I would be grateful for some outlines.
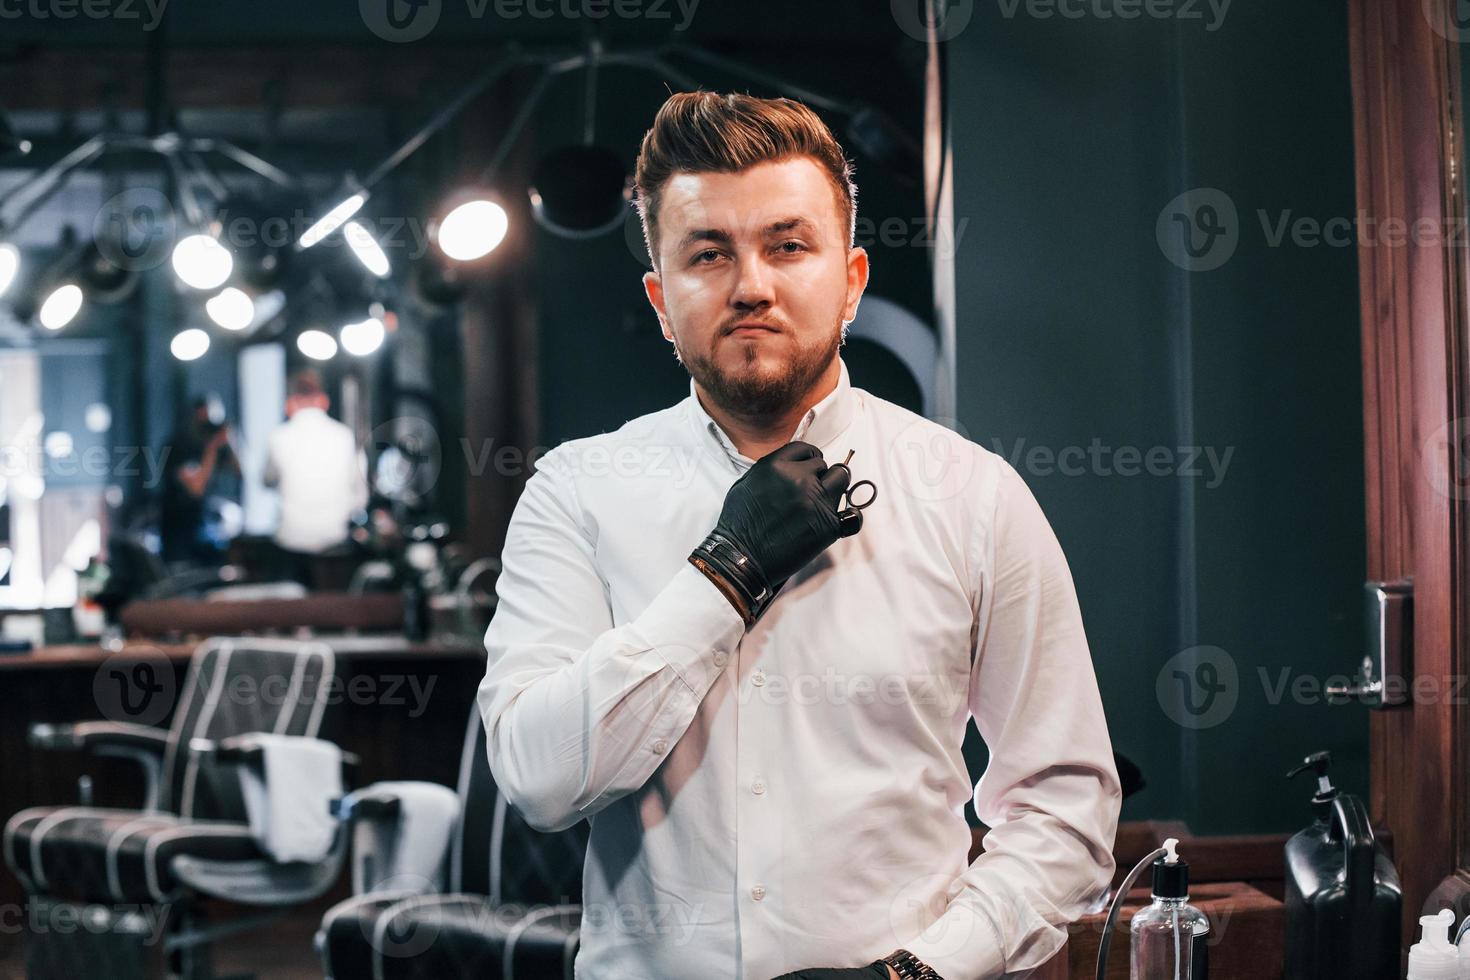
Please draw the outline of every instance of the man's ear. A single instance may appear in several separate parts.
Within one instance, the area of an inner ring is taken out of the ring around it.
[[[665,305],[660,275],[656,272],[650,271],[644,274],[643,279],[646,294],[657,315],[661,328],[662,334],[665,340],[672,342],[673,338],[665,311]]]

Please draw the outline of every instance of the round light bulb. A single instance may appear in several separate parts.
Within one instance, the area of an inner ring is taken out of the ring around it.
[[[206,311],[212,320],[223,329],[235,331],[246,329],[254,320],[255,312],[255,304],[249,295],[236,287],[228,287],[205,302]]]
[[[378,278],[385,278],[390,274],[391,268],[387,255],[368,229],[356,221],[349,221],[344,230],[344,235],[353,253],[366,269]]]
[[[41,325],[49,330],[60,330],[71,322],[79,312],[83,303],[83,293],[78,285],[67,283],[56,288],[46,299],[40,307],[38,315]]]
[[[10,243],[2,243],[0,247],[0,295],[4,295],[16,279],[20,266],[20,254],[18,248]]]
[[[229,251],[216,239],[206,234],[195,234],[183,238],[175,247],[172,254],[172,262],[175,272],[185,284],[195,289],[210,290],[218,288],[229,278],[233,267],[233,259]]]
[[[382,346],[385,336],[385,328],[383,322],[375,316],[359,322],[345,325],[339,333],[343,349],[355,356],[366,356],[372,354]]]
[[[456,207],[445,217],[438,230],[438,244],[448,257],[458,261],[470,261],[482,257],[495,249],[504,239],[508,230],[508,216],[500,205],[492,201],[480,199],[467,202]]]
[[[337,352],[337,342],[331,335],[321,330],[309,329],[301,333],[297,339],[297,345],[300,352],[310,358],[323,361],[331,359]]]
[[[170,350],[174,357],[181,361],[193,361],[204,355],[210,347],[210,339],[207,332],[198,328],[189,328],[175,335],[170,344]]]

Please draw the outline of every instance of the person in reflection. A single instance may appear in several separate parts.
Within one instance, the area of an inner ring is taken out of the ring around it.
[[[225,541],[221,540],[217,521],[210,521],[208,504],[212,497],[221,493],[229,494],[228,478],[238,479],[241,471],[222,401],[217,394],[208,393],[194,399],[188,418],[169,438],[161,499],[160,532],[162,556],[165,561],[216,565],[222,560]]]
[[[689,397],[610,432],[565,442],[541,456],[511,515],[478,699],[495,783],[534,828],[558,831],[590,818],[576,975],[591,980],[652,977],[984,979],[1025,974],[1049,960],[1111,880],[1121,789],[1076,592],[1061,546],[1025,481],[1005,459],[937,423],[853,385],[839,351],[869,278],[868,253],[854,245],[856,191],[844,153],[820,118],[798,101],[701,92],[674,94],[658,112],[637,159],[638,204],[652,266],[643,283],[666,339],[690,376]],[[971,717],[991,751],[984,777],[972,786],[961,747]],[[973,795],[977,815],[990,829],[973,863],[963,805]],[[851,477],[873,481],[877,498],[845,499]]]
[[[277,575],[312,587],[311,558],[348,540],[353,515],[366,507],[368,499],[366,454],[357,444],[351,428],[327,415],[330,402],[317,371],[303,368],[288,379],[287,421],[270,433],[263,483],[279,490],[280,520],[272,538],[277,550]]]

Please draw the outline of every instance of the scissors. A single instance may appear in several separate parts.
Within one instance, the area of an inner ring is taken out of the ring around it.
[[[863,520],[861,512],[875,501],[877,493],[876,486],[872,481],[864,479],[849,485],[839,499],[839,536],[844,537],[855,535],[861,528]],[[848,464],[856,450],[850,450],[841,463],[834,464],[834,468],[839,465],[851,475]],[[855,498],[856,494],[865,487],[866,495],[860,504]]]

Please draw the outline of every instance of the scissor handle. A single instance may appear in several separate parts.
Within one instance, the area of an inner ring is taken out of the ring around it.
[[[845,492],[847,506],[860,511],[871,505],[875,501],[877,493],[876,485],[870,480],[864,479],[850,485]],[[865,500],[860,504],[853,499],[854,492],[865,486],[869,492]]]

